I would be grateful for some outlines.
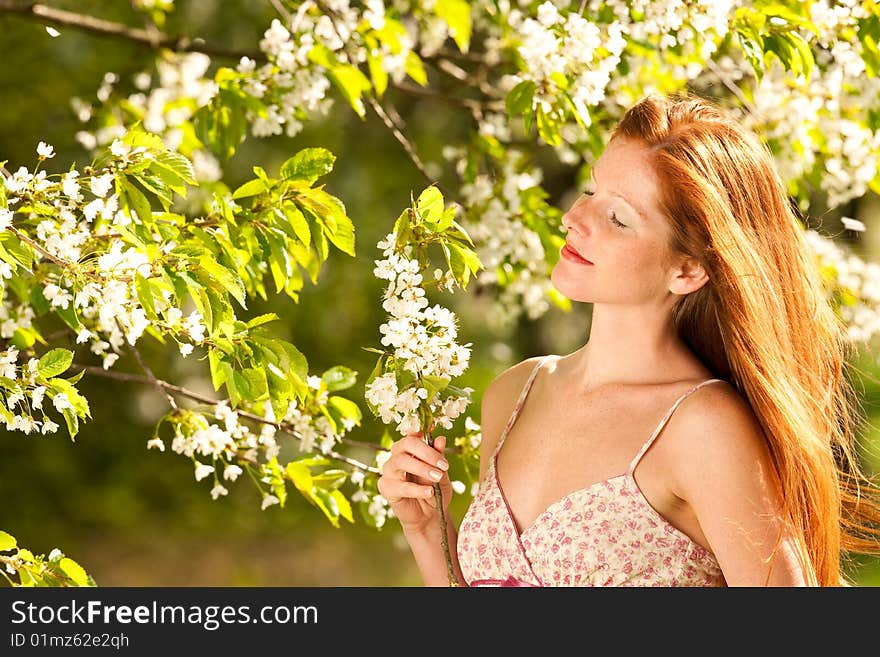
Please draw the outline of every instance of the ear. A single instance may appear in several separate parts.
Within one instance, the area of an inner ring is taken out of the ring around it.
[[[670,292],[680,295],[685,295],[697,291],[709,280],[708,275],[702,265],[698,261],[691,257],[685,257],[672,272],[672,278],[669,284],[669,288]]]

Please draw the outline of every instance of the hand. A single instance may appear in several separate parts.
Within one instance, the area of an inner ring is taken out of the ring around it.
[[[438,474],[445,512],[448,510],[452,490],[448,472],[448,463],[442,454],[446,443],[446,436],[435,437],[434,447],[429,446],[419,432],[406,435],[391,445],[391,456],[383,465],[382,474],[377,483],[379,491],[386,499],[406,532],[423,532],[435,522],[440,528],[433,485],[438,479],[430,477],[432,472]]]

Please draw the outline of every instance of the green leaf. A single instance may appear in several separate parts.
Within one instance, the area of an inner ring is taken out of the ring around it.
[[[234,191],[232,198],[235,200],[261,194],[268,190],[263,180],[257,178],[249,181],[243,184]]]
[[[435,185],[431,185],[421,192],[418,198],[416,206],[417,211],[422,220],[430,223],[435,224],[441,219],[444,208],[444,200],[442,194]]]
[[[33,265],[34,253],[30,246],[20,241],[16,235],[8,231],[0,231],[0,243],[14,259],[28,270],[33,269]]]
[[[146,278],[139,272],[139,271],[135,271],[135,287],[138,298],[148,319],[152,321],[158,321],[158,316],[155,309],[152,291]]]
[[[126,178],[122,176],[122,187],[129,204],[134,210],[139,219],[144,223],[150,225],[152,224],[152,210],[149,201],[145,195]]]
[[[297,375],[300,379],[305,380],[308,375],[308,366],[306,358],[298,349],[296,346],[291,343],[281,340],[276,341],[280,344],[289,361],[289,367],[291,371]]]
[[[374,56],[370,50],[367,55],[367,61],[374,88],[376,92],[376,96],[381,99],[388,86],[388,74],[385,70],[383,64],[383,56]]]
[[[349,388],[355,384],[357,379],[357,372],[345,366],[337,366],[328,370],[322,375],[322,379],[325,383],[328,391],[332,392]]]
[[[295,461],[291,461],[286,466],[285,471],[288,477],[294,484],[297,489],[309,497],[313,486],[311,473],[308,466],[301,462]]]
[[[239,390],[236,383],[235,372],[231,364],[225,361],[221,361],[219,366],[227,389],[232,407],[237,407],[242,397],[242,393]],[[247,384],[245,380],[245,385]]]
[[[65,556],[59,563],[59,568],[79,586],[84,587],[89,585],[89,580],[86,571],[75,561]]]
[[[244,309],[247,309],[246,302],[246,291],[243,283],[238,274],[217,263],[216,260],[209,257],[203,257],[199,259],[199,265],[232,295]]]
[[[309,246],[311,242],[311,236],[309,226],[307,221],[298,207],[294,204],[289,202],[283,204],[283,212],[296,236],[305,246]]]
[[[181,180],[186,183],[194,185],[196,182],[192,165],[190,161],[184,156],[179,153],[168,150],[164,150],[155,156],[155,163],[174,174]]]
[[[4,531],[0,530],[0,551],[5,551],[13,549],[17,546],[17,542],[15,538],[11,535]]]
[[[213,152],[225,160],[230,158],[245,137],[248,123],[246,117],[248,106],[240,91],[222,85],[217,94],[209,103],[198,110],[193,117],[193,121],[198,139],[208,146]],[[218,79],[223,69],[216,74]],[[254,99],[261,106],[258,100]]]
[[[69,380],[62,378],[53,378],[47,380],[48,385],[55,391],[65,393],[70,401],[76,415],[84,417],[90,417],[90,410],[87,399],[82,396],[72,382],[74,379],[79,380],[81,373]]]
[[[215,391],[218,390],[225,380],[225,371],[222,365],[220,352],[213,348],[208,348],[208,354],[209,364],[212,383]]]
[[[450,267],[455,278],[464,289],[467,285],[471,274],[476,274],[482,266],[476,253],[465,247],[460,245],[455,242],[450,241],[446,243],[449,250],[449,259]]]
[[[436,14],[447,23],[450,34],[463,53],[468,51],[471,34],[471,24],[470,3],[465,0],[436,0],[435,7]]]
[[[454,206],[451,206],[445,210],[442,215],[436,226],[436,231],[441,232],[445,231],[453,225],[456,211]]]
[[[355,421],[355,425],[360,425],[362,418],[362,412],[355,402],[343,397],[334,395],[328,398],[327,405],[338,411],[341,417]]]
[[[450,377],[441,377],[433,375],[426,375],[422,377],[422,386],[428,391],[428,400],[432,399],[437,392],[444,390],[451,381]]]
[[[73,441],[78,432],[78,418],[76,414],[68,408],[66,408],[61,412],[64,418],[72,441]]]
[[[530,80],[524,80],[516,85],[507,95],[505,101],[508,115],[512,118],[521,114],[532,106],[533,99],[536,88],[536,84]]]
[[[331,172],[336,158],[329,150],[322,148],[306,148],[297,153],[283,164],[281,168],[281,175],[283,179],[305,180],[310,184],[314,183],[317,179]]]
[[[279,500],[279,506],[284,507],[287,497],[287,491],[283,473],[278,462],[277,457],[273,457],[271,461],[265,466],[268,470],[270,474],[270,483],[276,496]]]
[[[384,373],[384,367],[385,361],[388,356],[383,352],[378,352],[380,355],[370,375],[364,385],[369,385],[374,379],[380,376]],[[364,348],[367,350],[376,352],[378,351],[370,348]]]
[[[405,71],[408,76],[421,86],[426,86],[428,82],[427,75],[424,65],[421,59],[414,50],[410,50],[407,54],[404,65]]]
[[[323,489],[315,487],[312,492],[312,499],[334,526],[338,528],[339,524],[338,518],[340,514],[339,506],[335,497],[329,492]]]
[[[72,351],[61,348],[51,349],[38,360],[37,370],[38,374],[46,379],[60,375],[70,367],[74,355]]]
[[[550,114],[544,111],[543,105],[539,104],[537,108],[537,124],[539,133],[541,137],[548,145],[557,146],[561,144],[561,135],[558,121]]]
[[[355,256],[355,230],[351,219],[343,213],[334,214],[336,224],[335,229],[326,231],[327,237],[331,243],[344,253],[351,256]]]
[[[268,394],[268,388],[265,370],[254,368],[245,368],[242,372],[242,376],[247,380],[247,384],[250,392],[250,399],[253,401],[258,401]]]
[[[352,107],[358,114],[361,118],[365,118],[365,108],[361,98],[364,93],[372,89],[372,85],[367,77],[355,66],[348,64],[339,64],[330,69],[329,73],[331,79]]]
[[[254,328],[268,323],[279,319],[279,316],[275,312],[263,314],[255,317],[246,323],[247,328]]]
[[[354,523],[354,520],[350,503],[343,493],[338,489],[334,489],[331,493],[332,498],[336,501],[339,511],[339,515],[346,519],[349,523]]]
[[[60,307],[55,307],[54,310],[57,315],[63,320],[65,324],[75,331],[79,332],[83,327],[78,317],[78,313],[76,311],[74,303],[71,301],[66,308]]]

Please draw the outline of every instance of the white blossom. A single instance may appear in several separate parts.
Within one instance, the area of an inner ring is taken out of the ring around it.
[[[197,482],[201,480],[209,475],[214,472],[214,467],[210,465],[199,463],[201,462],[195,461],[195,478]]]
[[[276,496],[269,494],[264,494],[262,499],[261,510],[265,510],[268,507],[275,504],[279,504],[279,500]]]
[[[147,449],[151,449],[155,448],[162,452],[166,451],[165,450],[165,445],[160,437],[156,436],[147,441]]]
[[[54,147],[42,141],[40,141],[37,147],[37,152],[40,157],[44,159],[52,159],[55,155]]]
[[[218,483],[212,488],[211,492],[210,492],[212,499],[216,500],[218,497],[227,495],[228,491],[222,484]]]
[[[52,400],[55,408],[59,413],[66,409],[73,409],[72,403],[70,401],[66,393],[56,393]]]

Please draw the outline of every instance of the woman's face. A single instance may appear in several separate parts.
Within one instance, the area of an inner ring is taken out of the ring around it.
[[[571,300],[584,302],[637,305],[661,298],[667,293],[670,279],[668,243],[668,225],[658,206],[659,182],[647,160],[647,148],[639,141],[618,137],[611,140],[592,169],[592,180],[587,193],[581,195],[562,218],[567,244],[551,274],[551,281],[558,291]],[[571,248],[592,264],[587,264],[567,251]]]

